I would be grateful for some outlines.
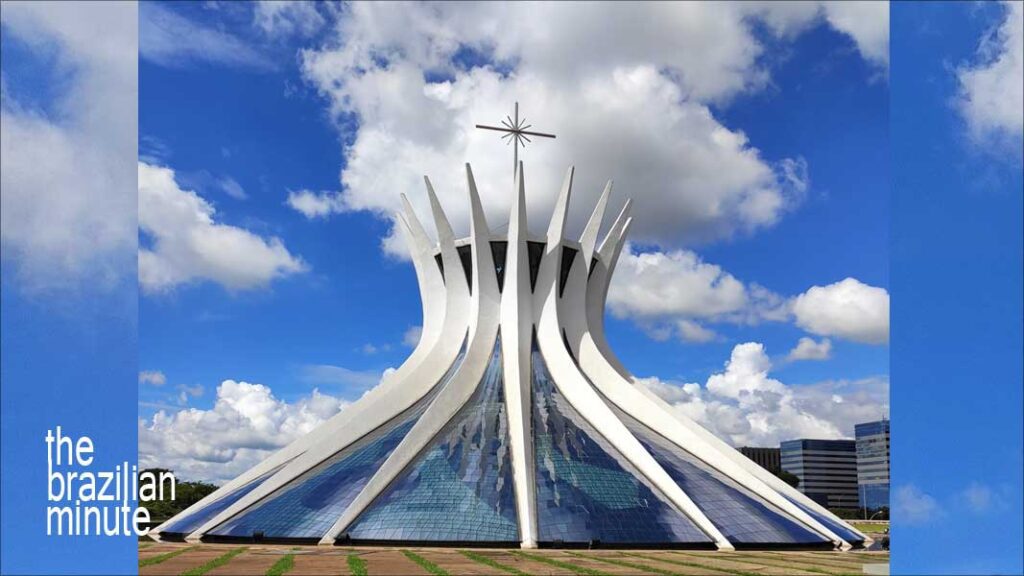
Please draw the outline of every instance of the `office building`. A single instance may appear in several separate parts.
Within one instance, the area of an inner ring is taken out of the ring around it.
[[[871,511],[889,507],[890,465],[890,422],[886,420],[855,425],[858,486],[861,506]]]
[[[781,463],[782,469],[797,476],[800,481],[798,489],[807,496],[823,506],[830,508],[859,508],[859,500],[857,478],[857,461],[856,442],[852,440],[834,440],[798,439],[781,443]]]
[[[766,470],[774,473],[781,470],[780,448],[754,447],[741,447],[739,449],[742,454],[750,459]]]

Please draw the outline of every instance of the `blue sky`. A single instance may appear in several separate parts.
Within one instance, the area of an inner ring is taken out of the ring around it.
[[[634,198],[633,244],[623,256],[609,301],[610,343],[642,384],[733,443],[769,445],[788,437],[852,435],[852,425],[889,413],[890,351],[892,355],[896,571],[1020,572],[1021,447],[1021,132],[1011,52],[1020,49],[1017,29],[999,32],[1007,11],[1000,5],[895,6],[890,60],[888,7],[858,3],[650,5],[629,19],[608,3],[582,17],[559,4],[525,15],[517,5],[492,5],[453,16],[442,8],[205,2],[109,6],[99,12],[48,4],[5,6],[3,18],[3,570],[34,567],[18,550],[40,550],[36,529],[12,540],[12,522],[38,522],[24,491],[43,485],[42,449],[11,438],[40,437],[55,423],[76,427],[108,449],[108,459],[172,466],[185,478],[228,479],[353,401],[409,353],[420,315],[416,281],[389,220],[403,191],[427,221],[420,175],[429,173],[458,232],[467,230],[462,162],[472,161],[493,229],[503,222],[510,150],[472,124],[497,122],[517,99],[535,128],[559,134],[525,151],[531,227],[542,230],[565,167],[575,163],[578,184],[569,229],[578,231],[606,178],[616,182],[611,211]],[[56,569],[133,571],[135,555],[120,542],[75,541],[48,556]],[[82,564],[87,547],[102,561],[125,549],[128,564]],[[949,453],[960,446],[969,466],[952,466]],[[962,516],[977,522],[977,530],[954,530]],[[889,292],[893,295],[893,331],[889,341]],[[778,402],[750,402],[765,392]],[[980,552],[968,563],[964,548]]]
[[[1024,569],[1022,549],[1022,436],[1022,318],[1024,242],[1020,124],[1014,130],[974,130],[994,123],[999,104],[1020,110],[1020,75],[1006,87],[1019,95],[1005,94],[979,116],[958,113],[963,100],[957,70],[998,69],[1000,38],[997,31],[1009,12],[1000,5],[943,4],[935,6],[897,4],[893,9],[893,30],[892,59],[893,216],[892,223],[892,370],[894,513],[893,573],[1021,573]],[[979,39],[992,35],[995,55],[978,57]],[[1019,59],[1021,15],[1018,4],[1016,47]]]
[[[548,91],[555,99],[586,98],[553,80],[545,68],[563,65],[528,46],[503,46],[472,38],[438,56],[416,57],[417,43],[451,31],[440,21],[416,40],[393,38],[402,15],[377,13],[379,45],[367,49],[379,80],[361,70],[319,69],[322,60],[365,58],[354,47],[371,19],[363,10],[332,12],[278,14],[288,31],[262,28],[259,14],[234,8],[176,4],[143,6],[141,20],[191,27],[190,37],[218,33],[218,47],[244,44],[252,51],[242,64],[218,52],[168,54],[161,43],[140,46],[140,161],[172,171],[175,191],[191,190],[216,208],[214,220],[270,242],[279,238],[288,256],[276,263],[302,270],[277,274],[239,288],[228,275],[200,274],[188,280],[144,287],[140,303],[140,370],[160,373],[162,385],[140,384],[140,415],[154,437],[184,424],[151,420],[161,410],[168,418],[187,406],[216,417],[217,387],[224,380],[265,385],[279,403],[302,403],[315,389],[341,402],[355,400],[383,370],[399,365],[410,349],[403,337],[420,322],[414,273],[390,239],[389,211],[403,191],[421,208],[420,173],[442,180],[468,158],[481,181],[507,168],[509,151],[495,138],[474,133],[468,118],[491,122],[490,109],[504,113],[518,97],[528,118],[531,92]],[[688,166],[710,181],[622,191],[612,199],[616,210],[628,193],[635,200],[639,235],[630,255],[637,271],[642,253],[662,258],[656,266],[684,293],[664,298],[653,281],[627,280],[649,301],[635,306],[624,293],[609,320],[610,339],[628,367],[688,411],[700,401],[719,404],[741,423],[722,431],[738,443],[770,443],[800,435],[852,435],[852,423],[887,415],[887,318],[870,326],[847,326],[829,310],[838,301],[829,288],[806,315],[829,316],[810,330],[788,310],[797,296],[851,278],[853,298],[867,297],[869,307],[888,306],[888,87],[885,58],[866,57],[856,38],[834,27],[822,12],[792,18],[780,32],[753,16],[701,10],[680,17],[702,19],[726,28],[739,48],[715,48],[746,68],[743,72],[703,70],[695,80],[670,82],[657,66],[695,67],[649,45],[636,46],[638,57],[609,71],[602,62],[582,80],[604,91],[596,106],[623,96],[601,82],[627,71],[640,79],[626,110],[660,107],[667,114],[708,114],[706,119],[660,129],[657,140],[681,136],[684,147],[672,153],[718,155],[741,175],[739,183],[715,175],[716,166]],[[643,184],[638,161],[625,150],[619,167],[588,147],[570,148],[603,119],[578,106],[569,118],[541,109],[536,126],[560,134],[560,139],[539,143],[524,154],[529,178],[538,166],[531,218],[542,223],[553,191],[542,189],[562,175],[569,158],[593,182],[612,177],[620,187]],[[761,346],[740,350],[736,367],[752,362],[757,368],[736,385],[742,389],[781,385],[794,397],[778,427],[761,434],[743,430],[756,411],[730,398],[682,398],[682,383],[703,383],[725,365],[742,342]],[[713,202],[748,202],[748,188],[763,186],[779,206],[749,217],[741,209],[710,218],[698,213]],[[236,454],[231,466],[199,462],[190,472],[228,478],[257,456]],[[465,229],[462,191],[454,179],[443,200],[457,226]],[[802,337],[831,347],[815,360],[786,359]],[[440,87],[479,99],[479,105],[441,97],[423,104],[414,95]],[[641,224],[663,199],[676,204],[667,223]],[[743,142],[716,148],[700,131],[726,130]],[[395,140],[406,156],[378,157],[373,137]],[[421,74],[406,103],[401,101],[405,68]],[[442,144],[422,144],[415,114],[433,117],[425,130]],[[653,167],[668,180],[686,173],[659,157]],[[412,175],[376,186],[364,175],[390,172]],[[507,207],[507,195],[483,186],[484,202]],[[645,140],[643,130],[626,126],[620,138],[626,143]],[[597,189],[578,195],[578,217],[585,215]],[[478,138],[470,149],[442,145],[451,137]],[[304,193],[315,208],[303,212],[288,202]],[[679,90],[680,99],[666,104],[654,88]],[[140,242],[160,255],[152,234],[143,230]],[[411,125],[396,122],[381,110],[411,115]],[[763,287],[767,300],[756,310],[755,286]],[[491,209],[492,225],[500,225],[502,207]],[[694,330],[689,338],[674,327],[682,321]],[[437,111],[441,100],[448,109],[461,106],[454,116]],[[225,188],[228,179],[237,183],[246,197]],[[781,176],[787,163],[793,166],[793,183]],[[346,32],[346,26],[364,26],[363,32]]]

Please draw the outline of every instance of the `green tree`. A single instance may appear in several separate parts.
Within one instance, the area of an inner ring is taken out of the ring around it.
[[[216,490],[218,486],[205,482],[177,481],[175,487],[175,497],[172,501],[169,493],[165,492],[162,499],[140,503],[149,510],[151,519],[155,522],[161,522],[172,517]],[[139,471],[140,478],[145,471],[151,473],[158,479],[161,473],[172,472],[168,469],[154,468]]]
[[[796,489],[799,485],[799,478],[795,475],[782,469],[777,469],[772,471],[775,475],[788,484]]]

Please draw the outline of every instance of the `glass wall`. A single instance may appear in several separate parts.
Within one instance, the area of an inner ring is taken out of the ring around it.
[[[784,515],[775,508],[721,473],[627,414],[612,406],[617,415],[641,443],[729,541],[735,544],[816,544],[829,542],[826,538],[806,528]]]
[[[254,490],[284,466],[282,465],[240,487],[217,500],[189,514],[185,515],[169,524],[162,530],[162,534],[169,536],[174,535],[187,536],[246,495]]]
[[[437,393],[458,369],[464,356],[463,350],[442,380],[430,393],[411,408],[287,484],[245,511],[235,516],[208,533],[213,536],[252,537],[258,534],[265,538],[283,538],[319,539],[326,533],[405,436],[429,405]]]
[[[382,540],[513,543],[519,540],[504,390],[501,344],[498,338],[485,374],[474,395],[409,466],[351,526],[347,535],[353,540]]]
[[[532,356],[533,430],[535,449],[537,508],[539,539],[542,543],[573,543],[636,544],[670,543],[708,544],[712,541],[662,495],[587,422],[576,412],[555,386],[535,341]]]

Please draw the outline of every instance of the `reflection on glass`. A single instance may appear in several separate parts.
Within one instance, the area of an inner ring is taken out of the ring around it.
[[[554,384],[535,341],[532,356],[533,422],[536,465],[537,508],[539,540],[546,543],[599,541],[603,543],[709,543],[710,539],[682,514],[573,409]]]
[[[853,532],[832,519],[806,506],[787,496],[786,498],[802,509],[809,515],[822,524],[842,539],[851,544],[859,544],[864,542],[864,538]]]
[[[354,540],[389,540],[455,542],[514,542],[519,540],[515,504],[503,384],[501,345],[499,337],[482,381],[471,399],[406,469],[352,525],[347,534]]]
[[[245,511],[235,516],[208,533],[214,536],[251,537],[260,532],[264,538],[321,538],[330,528],[409,431],[433,399],[436,394],[458,369],[464,356],[464,349],[442,380],[430,393],[406,411],[287,484]]]
[[[747,491],[721,473],[614,406],[609,404],[630,431],[729,541],[735,544],[808,544],[825,543],[826,539],[781,514],[772,506],[755,495]]]
[[[194,531],[239,500],[257,488],[267,479],[283,467],[282,465],[262,475],[193,513],[188,514],[169,524],[162,530],[163,534],[169,535],[174,534],[187,535]]]

